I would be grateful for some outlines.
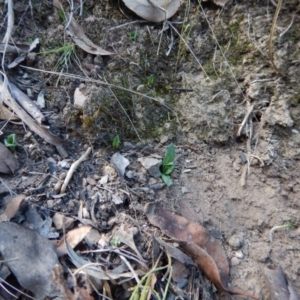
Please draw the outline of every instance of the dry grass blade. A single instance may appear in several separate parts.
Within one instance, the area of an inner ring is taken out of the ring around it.
[[[272,41],[275,29],[275,28],[279,14],[282,4],[282,0],[279,0],[276,9],[275,14],[273,18],[272,24],[270,32],[269,42],[268,46],[269,52],[269,57],[273,67],[280,75],[285,76],[279,69],[276,65],[274,61],[273,55],[272,51],[273,45]]]

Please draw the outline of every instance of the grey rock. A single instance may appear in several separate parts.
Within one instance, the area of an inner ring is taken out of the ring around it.
[[[233,235],[233,237],[232,235],[228,242],[229,244],[232,248],[237,250],[238,249],[242,248],[244,244],[244,240],[242,236],[237,235]]]
[[[142,165],[149,173],[152,176],[156,178],[158,178],[161,176],[160,167],[162,163],[162,160],[160,159],[155,158],[151,157],[146,157],[144,158],[139,158],[138,160]]]

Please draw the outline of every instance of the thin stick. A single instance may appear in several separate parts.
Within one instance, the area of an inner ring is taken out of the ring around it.
[[[65,179],[60,192],[61,194],[65,193],[67,186],[69,182],[72,177],[73,174],[77,168],[80,164],[82,162],[87,158],[90,153],[92,149],[90,146],[83,155],[76,161],[72,164]]]
[[[272,26],[271,26],[269,42],[268,46],[269,52],[269,58],[273,67],[280,75],[285,76],[279,69],[275,64],[273,57],[272,49],[273,45],[272,41],[275,29],[276,24],[278,17],[282,4],[282,0],[279,0],[277,6],[274,17],[272,22]]]
[[[2,70],[5,70],[4,66],[5,56],[6,49],[9,41],[11,37],[12,29],[13,31],[14,20],[13,1],[14,0],[8,0],[7,3],[7,11],[8,9],[7,16],[8,14],[7,21],[7,29],[4,37],[2,41],[5,45],[5,46],[2,59]]]
[[[111,88],[110,86],[109,89],[113,96],[120,106],[124,113],[128,119],[131,125],[132,125],[135,132],[138,138],[141,142],[143,142],[139,135],[139,134],[137,130],[129,116],[125,109],[115,94]],[[106,78],[105,81],[107,84]]]
[[[173,29],[183,42],[192,55],[195,59],[201,68],[207,78],[211,81],[210,77],[209,77],[201,63],[194,53],[185,40],[173,25],[168,21],[166,21],[171,28]]]
[[[124,256],[120,255],[119,256],[121,259],[128,267],[132,273],[137,283],[141,282],[140,281],[136,273],[130,264]]]
[[[254,108],[254,104],[250,106],[248,110],[246,115],[245,115],[244,119],[241,124],[237,134],[237,136],[240,136],[241,134],[241,132],[245,125],[248,120],[249,116],[250,116]]]

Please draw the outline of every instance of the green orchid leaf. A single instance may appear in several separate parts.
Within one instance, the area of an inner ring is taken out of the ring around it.
[[[172,185],[172,180],[170,176],[168,175],[162,174],[162,178],[164,182],[168,187]]]

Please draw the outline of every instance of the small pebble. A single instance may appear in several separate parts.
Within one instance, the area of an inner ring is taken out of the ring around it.
[[[66,177],[66,173],[64,172],[60,174],[59,177],[60,180],[64,180]]]
[[[93,186],[95,186],[97,184],[96,180],[90,177],[86,178],[86,179],[88,183],[89,184]]]
[[[186,187],[184,185],[184,188],[183,186],[181,190],[182,194],[184,194],[190,193],[190,190]]]
[[[231,247],[235,249],[239,249],[243,247],[244,243],[244,241],[243,237],[242,237],[238,235],[233,235],[229,240],[228,242]]]
[[[60,181],[59,181],[55,184],[54,189],[56,192],[57,193],[59,193],[61,189],[61,187],[63,183]]]
[[[47,200],[47,207],[50,209],[54,207],[55,203],[55,201],[53,200]]]
[[[232,257],[231,260],[231,265],[234,266],[239,265],[241,261],[240,259],[236,257]]]
[[[235,252],[235,257],[240,258],[238,259],[243,259],[244,257],[244,255],[242,251],[240,250],[239,250]]]
[[[70,167],[70,163],[66,161],[63,160],[63,161],[58,162],[58,164],[56,164],[62,168],[67,169],[71,168]]]

